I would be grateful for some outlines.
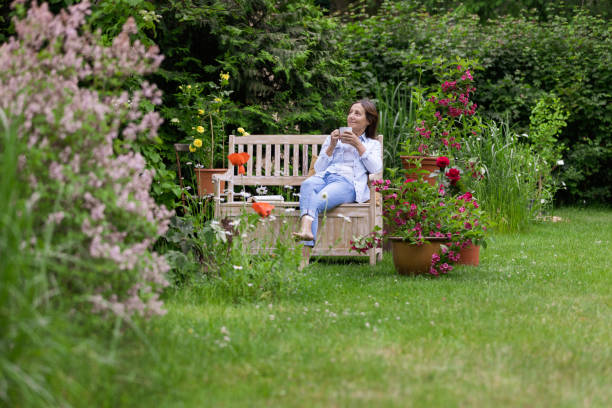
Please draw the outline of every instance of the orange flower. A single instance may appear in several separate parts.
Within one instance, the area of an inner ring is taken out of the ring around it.
[[[229,159],[232,165],[239,166],[238,169],[238,173],[241,174],[245,174],[245,171],[244,164],[249,160],[250,156],[248,153],[244,152],[240,153],[233,153],[228,155],[228,159]]]
[[[258,202],[253,202],[252,207],[260,216],[264,218],[270,215],[271,212],[274,208],[274,206],[268,203]]]

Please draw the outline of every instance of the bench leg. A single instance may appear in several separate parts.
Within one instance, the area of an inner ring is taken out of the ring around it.
[[[377,253],[376,255],[377,249],[376,247],[369,249],[369,260],[370,265],[376,265],[377,257]]]

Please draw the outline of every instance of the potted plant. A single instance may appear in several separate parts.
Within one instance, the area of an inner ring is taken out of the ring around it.
[[[453,269],[453,264],[460,260],[460,249],[474,243],[484,243],[484,235],[486,228],[482,219],[484,215],[470,192],[459,196],[448,195],[444,186],[432,186],[421,175],[416,179],[405,177],[411,171],[403,171],[401,176],[393,179],[374,181],[375,188],[383,195],[383,215],[386,225],[391,227],[386,230],[376,230],[366,236],[356,238],[350,242],[352,249],[359,252],[366,251],[374,246],[380,246],[383,239],[391,242],[394,265],[399,274],[419,274],[428,273],[434,275],[445,274]]]
[[[433,92],[427,93],[427,89],[417,88],[412,93],[413,101],[416,105],[415,133],[403,142],[401,157],[403,167],[407,169],[415,168],[417,162],[422,169],[431,172],[436,170],[436,158],[441,155],[452,157],[461,150],[463,138],[480,133],[480,120],[475,116],[477,105],[469,99],[476,89],[473,85],[473,77],[472,72],[476,64],[472,61],[458,59],[454,62],[440,62],[434,68],[434,73],[439,81],[439,85]],[[435,180],[426,177],[430,184],[435,184]]]
[[[436,163],[437,169],[432,173],[433,179],[437,182],[439,195],[455,198],[454,203],[459,206],[457,212],[461,221],[458,226],[464,226],[460,234],[464,239],[457,244],[460,256],[458,262],[460,264],[478,266],[480,245],[484,243],[486,228],[485,222],[486,216],[469,190],[474,184],[483,178],[482,170],[475,159],[467,160],[463,169],[458,165],[459,161],[454,159],[455,164],[451,166],[451,160],[445,156],[438,156]]]
[[[169,121],[187,135],[184,141],[189,144],[190,162],[194,163],[194,170],[198,186],[198,194],[202,196],[213,193],[212,174],[224,174],[227,170],[225,162],[226,152],[226,128],[227,124],[226,115],[234,106],[229,97],[232,92],[226,88],[229,83],[230,74],[221,72],[219,82],[198,83],[179,86],[179,92],[175,95],[178,101],[178,107],[166,110],[165,114],[173,118]],[[242,127],[236,130],[242,135],[249,135]]]

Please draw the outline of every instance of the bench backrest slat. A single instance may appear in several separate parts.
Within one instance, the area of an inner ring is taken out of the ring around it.
[[[299,145],[297,144],[293,144],[293,163],[292,161],[293,169],[293,176],[297,177],[298,176],[299,164]]]

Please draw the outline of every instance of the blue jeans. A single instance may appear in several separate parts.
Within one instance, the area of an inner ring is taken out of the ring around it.
[[[307,214],[313,218],[312,229],[312,233],[316,240],[318,225],[318,215],[332,209],[341,204],[346,203],[355,202],[356,196],[354,185],[345,178],[335,173],[326,173],[322,177],[314,176],[307,179],[301,184],[300,191],[300,215],[303,216]],[[314,246],[315,241],[301,241],[306,246]],[[327,193],[327,198],[322,197]]]

